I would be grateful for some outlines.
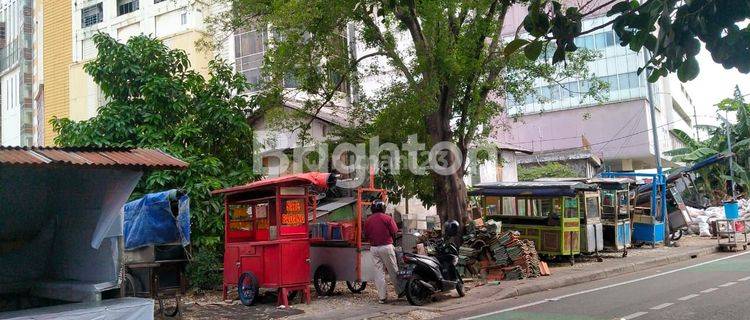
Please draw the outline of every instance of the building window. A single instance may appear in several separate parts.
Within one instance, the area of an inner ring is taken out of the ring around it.
[[[610,30],[605,32],[589,35],[581,36],[574,39],[576,46],[580,48],[585,48],[591,50],[601,50],[616,45],[615,36],[614,32]]]
[[[187,23],[187,13],[182,13],[180,17],[181,21],[181,25],[186,25]]]
[[[133,12],[138,10],[139,8],[139,0],[118,0],[117,3],[118,16]]]
[[[98,4],[87,7],[81,10],[82,27],[88,27],[99,23],[103,21],[103,8],[102,3],[98,3]]]
[[[160,3],[165,1],[167,0],[154,0],[154,4]]]
[[[235,34],[234,38],[235,52],[235,58],[236,68],[238,72],[242,73],[250,84],[255,85],[249,91],[255,91],[257,86],[261,81],[260,70],[262,66],[264,54],[266,47],[268,36],[266,30],[253,30]]]

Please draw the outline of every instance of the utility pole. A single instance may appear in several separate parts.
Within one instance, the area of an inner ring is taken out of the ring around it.
[[[663,220],[665,233],[664,240],[665,246],[671,246],[671,239],[669,229],[668,214],[666,208],[666,180],[663,175],[663,170],[661,160],[660,146],[657,128],[656,112],[654,96],[652,85],[647,81],[647,94],[649,102],[650,114],[650,118],[652,129],[652,134],[654,145],[654,150],[656,163],[657,175],[660,180],[659,187],[659,206]],[[647,65],[650,58],[650,52],[646,49],[643,50],[644,65]],[[648,79],[651,73],[648,69],[645,69],[646,77]]]
[[[726,117],[721,115],[720,113],[717,113],[718,116],[725,124],[726,129],[725,130],[727,138],[727,143],[728,151],[730,154],[728,161],[729,165],[730,177],[730,188],[733,201],[736,201],[736,196],[734,176],[733,155],[731,155],[732,151],[732,125],[728,118],[728,111],[725,111]]]

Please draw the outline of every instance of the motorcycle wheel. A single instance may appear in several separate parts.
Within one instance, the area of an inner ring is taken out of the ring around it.
[[[457,292],[459,297],[463,297],[465,296],[464,285],[463,281],[459,275],[456,286],[456,292]]]
[[[413,278],[409,279],[406,285],[406,295],[408,302],[412,305],[416,306],[420,306],[425,305],[430,300],[431,292],[420,283],[421,278],[416,275]]]
[[[681,229],[679,229],[677,230],[671,234],[671,239],[672,241],[676,241],[680,240],[683,235],[683,230]]]

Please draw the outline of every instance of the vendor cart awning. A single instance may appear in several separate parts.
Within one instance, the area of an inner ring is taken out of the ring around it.
[[[305,173],[284,176],[280,177],[261,180],[238,186],[217,190],[211,192],[212,195],[221,194],[233,194],[278,186],[288,187],[292,187],[310,184],[314,185],[317,187],[325,189],[335,184],[335,176],[329,173],[313,172]]]
[[[530,182],[509,182],[487,183],[475,185],[476,189],[469,192],[469,195],[476,196],[476,195],[495,196],[538,196],[542,197],[549,196],[574,196],[577,192],[584,191],[596,191],[598,186],[579,182],[563,181],[532,181]]]
[[[18,147],[0,146],[0,165],[20,165],[29,166],[52,165],[88,166],[109,167],[131,167],[147,169],[184,169],[188,167],[187,163],[180,160],[157,149],[129,148],[108,148],[86,147],[63,148],[59,147]]]

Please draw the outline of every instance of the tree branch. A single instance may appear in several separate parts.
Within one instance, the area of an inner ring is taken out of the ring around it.
[[[362,21],[365,25],[373,30],[377,37],[384,51],[386,56],[392,60],[396,68],[400,71],[410,84],[412,87],[416,87],[416,81],[403,60],[396,51],[395,47],[388,43],[380,29],[372,18],[371,13],[366,9],[364,9]]]

